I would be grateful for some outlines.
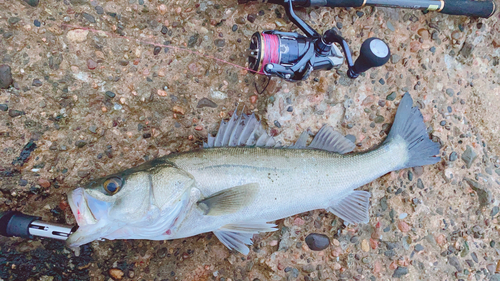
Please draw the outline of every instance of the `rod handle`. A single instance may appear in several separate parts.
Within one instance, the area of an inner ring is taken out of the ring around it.
[[[444,2],[444,7],[440,12],[445,14],[454,15],[461,15],[475,17],[488,18],[494,14],[496,10],[496,5],[494,1],[482,1],[460,0],[449,0]]]

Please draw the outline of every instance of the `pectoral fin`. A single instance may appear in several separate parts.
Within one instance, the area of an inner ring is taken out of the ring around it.
[[[369,199],[372,195],[366,191],[353,191],[344,198],[338,202],[336,202],[331,206],[327,210],[344,220],[345,224],[368,223],[369,221]]]
[[[197,205],[204,211],[205,215],[215,216],[233,213],[253,202],[255,196],[258,192],[260,186],[256,183],[251,183],[226,189],[216,193],[205,199],[198,202],[197,201]]]
[[[251,239],[253,235],[262,232],[268,232],[276,230],[276,224],[269,224],[263,221],[251,221],[237,224],[229,224],[222,227],[218,230],[214,231],[214,233],[223,244],[231,250],[236,250],[244,255],[248,255],[249,251],[248,247],[245,245],[252,245],[253,243]]]

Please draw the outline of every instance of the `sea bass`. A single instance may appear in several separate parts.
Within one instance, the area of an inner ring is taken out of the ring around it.
[[[325,209],[339,217],[347,224],[369,223],[369,192],[355,189],[374,180],[387,173],[400,169],[433,164],[440,161],[438,144],[429,139],[422,115],[417,107],[412,107],[413,101],[410,95],[406,93],[400,102],[393,125],[387,137],[377,148],[361,153],[349,153],[355,148],[355,144],[328,126],[321,128],[310,144],[306,145],[308,133],[304,132],[293,146],[277,148],[274,139],[268,135],[254,116],[234,113],[230,120],[222,122],[216,137],[209,136],[204,149],[162,157],[125,171],[91,182],[84,188],[78,188],[69,194],[69,204],[80,228],[67,239],[68,245],[74,248],[98,239],[137,239],[164,240],[188,237],[212,231],[223,244],[246,255],[254,234],[277,230],[273,221],[316,209]]]

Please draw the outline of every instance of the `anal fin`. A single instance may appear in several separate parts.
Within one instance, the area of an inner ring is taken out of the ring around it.
[[[269,224],[264,221],[250,221],[241,223],[224,225],[224,226],[213,232],[223,244],[231,250],[236,250],[244,255],[248,255],[249,249],[246,245],[253,245],[252,239],[253,235],[262,232],[270,232],[276,230],[276,224]]]
[[[342,219],[346,224],[367,223],[369,222],[369,199],[371,196],[370,192],[364,191],[356,190],[347,195],[346,197],[326,209]]]
[[[259,187],[258,183],[251,183],[226,189],[215,193],[201,201],[197,202],[197,204],[205,213],[205,215],[215,216],[233,213],[237,211],[251,203],[254,199],[258,191]]]

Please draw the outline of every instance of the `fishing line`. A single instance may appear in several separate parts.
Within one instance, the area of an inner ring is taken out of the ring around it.
[[[258,74],[265,74],[263,69],[265,65],[269,64],[270,63],[279,64],[280,59],[279,46],[280,44],[278,35],[262,33],[261,36],[262,48],[263,52],[261,65],[261,69],[259,70]]]
[[[238,68],[254,73],[265,75],[264,73],[259,73],[252,69],[217,58],[213,56],[201,53],[197,51],[189,50],[189,49],[176,46],[160,44],[158,43],[146,41],[131,37],[125,36],[117,35],[113,33],[95,29],[87,27],[84,27],[66,24],[63,23],[62,26],[78,29],[86,30],[90,31],[94,33],[105,33],[105,34],[115,38],[124,38],[130,40],[134,40],[137,42],[142,43],[148,45],[156,46],[181,51],[185,51],[198,56],[208,58]]]
[[[254,82],[254,85],[256,90],[259,95],[263,94],[264,92],[267,88],[270,82],[271,78],[270,76],[266,76],[267,78],[267,82],[263,89],[261,90],[263,91],[259,91],[257,86],[257,82]]]

